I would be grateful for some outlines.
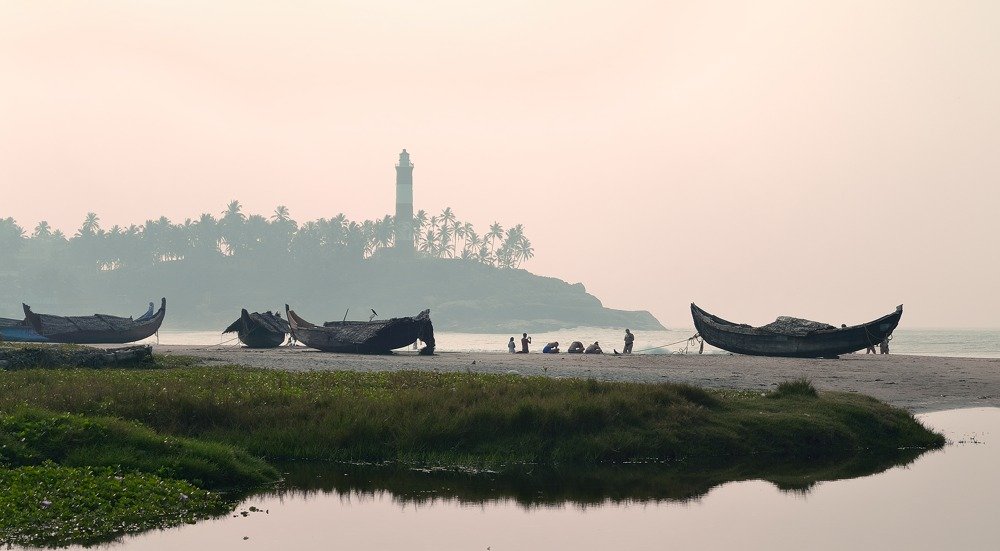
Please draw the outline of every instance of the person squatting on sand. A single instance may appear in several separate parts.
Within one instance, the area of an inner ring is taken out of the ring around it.
[[[559,346],[559,342],[555,341],[546,344],[543,348],[542,352],[548,354],[556,354],[560,353]]]
[[[603,351],[596,340],[592,345],[590,345],[585,349],[584,354],[603,354]]]
[[[573,341],[567,351],[568,353],[573,354],[584,353],[584,347],[580,341]]]

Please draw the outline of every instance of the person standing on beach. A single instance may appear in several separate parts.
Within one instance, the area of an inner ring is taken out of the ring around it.
[[[869,343],[869,345],[866,350],[866,355],[869,354],[877,354],[876,350],[875,349],[875,345],[871,343]]]
[[[508,342],[508,347],[509,353],[514,354],[516,350],[516,346],[515,341],[513,335]]]
[[[526,354],[530,352],[528,346],[531,342],[531,338],[527,336],[527,334],[523,332],[521,342],[522,349],[517,353],[521,353]]]
[[[889,353],[889,341],[891,338],[891,336],[886,336],[879,345],[880,349],[880,353],[888,355]]]
[[[624,343],[623,354],[631,354],[632,352],[634,340],[634,334],[632,334],[628,328],[625,331]]]

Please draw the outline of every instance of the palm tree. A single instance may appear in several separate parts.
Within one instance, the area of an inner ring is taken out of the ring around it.
[[[40,221],[33,230],[32,237],[37,238],[48,238],[53,236],[51,227],[47,221]]]
[[[476,260],[481,260],[479,254],[480,248],[483,243],[482,239],[478,235],[474,230],[470,223],[465,230],[465,241],[463,253],[467,251],[469,252],[468,258]],[[464,253],[462,257],[467,257]]]
[[[13,253],[19,250],[23,244],[25,233],[23,228],[17,224],[13,218],[9,217],[0,220],[0,252],[8,253]]]
[[[393,217],[386,215],[383,219],[375,221],[374,226],[374,236],[375,248],[387,248],[392,245],[394,236],[394,221]]]
[[[436,256],[435,243],[435,235],[433,229],[427,229],[425,233],[420,237],[420,241],[418,245],[418,250],[428,256]]]
[[[247,218],[242,212],[242,206],[238,200],[233,200],[227,206],[222,217],[219,221],[220,233],[224,243],[225,253],[228,255],[233,255],[240,249],[245,248],[243,227]]]
[[[88,212],[86,215],[85,220],[76,235],[81,237],[84,236],[93,236],[100,230],[99,217],[94,212]]]
[[[275,208],[275,212],[270,218],[272,222],[286,222],[290,221],[289,209],[285,205],[280,205]]]
[[[414,234],[418,239],[423,233],[424,227],[428,221],[428,217],[426,211],[420,208],[414,216]]]
[[[530,242],[527,238],[522,236],[522,238],[517,242],[516,254],[518,259],[517,263],[518,267],[523,261],[527,261],[534,256],[534,252]]]
[[[498,222],[494,222],[490,227],[488,232],[484,237],[484,239],[488,240],[490,253],[495,257],[496,247],[496,241],[504,239],[504,229]],[[497,262],[496,266],[499,266],[499,262]]]

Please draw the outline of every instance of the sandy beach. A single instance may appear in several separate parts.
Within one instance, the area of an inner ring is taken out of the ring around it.
[[[767,390],[788,379],[805,378],[821,389],[864,393],[916,413],[963,407],[1000,407],[1000,359],[961,358],[897,355],[875,356],[861,354],[845,355],[836,360],[750,357],[733,355],[671,355],[599,356],[446,352],[429,357],[407,352],[375,356],[324,353],[303,347],[256,350],[238,347],[158,345],[154,352],[198,357],[211,365],[235,364],[254,367],[294,371],[343,370],[371,371],[412,370],[489,373],[511,373],[557,377],[593,378],[598,380],[652,383],[664,382],[685,383],[706,387]]]

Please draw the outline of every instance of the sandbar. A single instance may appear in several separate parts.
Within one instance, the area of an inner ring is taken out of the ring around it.
[[[686,383],[702,387],[768,391],[781,382],[801,378],[809,380],[819,389],[862,393],[916,413],[968,407],[1000,407],[1000,358],[966,358],[896,355],[846,354],[837,359],[802,359],[761,357],[721,354],[659,354],[626,356],[602,355],[476,353],[472,352],[440,352],[432,356],[421,356],[413,352],[398,352],[388,355],[359,355],[326,353],[299,346],[260,350],[229,346],[156,345],[153,350],[158,353],[186,355],[200,358],[208,365],[234,364],[252,367],[296,371],[337,370],[373,371],[415,370],[449,372],[502,373],[563,378],[592,378],[596,380],[647,383]]]

